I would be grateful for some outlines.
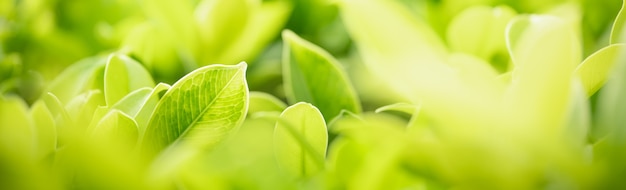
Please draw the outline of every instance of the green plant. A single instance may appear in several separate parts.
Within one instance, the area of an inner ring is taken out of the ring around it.
[[[618,14],[615,1],[520,1],[498,0],[465,1],[345,0],[338,1],[296,0],[209,0],[167,1],[163,0],[91,2],[25,0],[0,2],[0,185],[4,189],[618,189],[626,187],[622,179],[626,174],[625,98],[626,50],[624,46],[624,5]]]

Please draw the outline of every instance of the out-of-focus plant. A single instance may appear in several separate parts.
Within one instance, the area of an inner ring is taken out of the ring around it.
[[[593,4],[588,1],[509,1],[487,0],[465,1],[350,0],[330,1],[305,0],[101,1],[25,1],[1,1],[0,6],[0,186],[4,189],[620,189],[626,186],[622,179],[626,172],[624,127],[626,52],[624,45],[624,10],[617,15],[614,0]]]

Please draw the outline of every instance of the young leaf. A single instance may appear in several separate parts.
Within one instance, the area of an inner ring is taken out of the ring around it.
[[[490,60],[498,51],[506,51],[505,36],[505,31],[507,24],[516,14],[514,10],[507,6],[500,6],[493,8],[485,6],[475,6],[465,10],[456,16],[451,22],[448,27],[446,35],[451,47],[453,50],[468,53],[477,56],[486,60]]]
[[[318,164],[325,158],[328,137],[326,124],[320,111],[313,105],[301,102],[293,105],[284,110],[280,117],[284,122],[277,122],[274,133],[275,152],[277,160],[284,169],[295,176],[302,177],[310,177],[323,169],[323,165]],[[312,150],[307,150],[308,148],[302,145],[301,140],[309,144]],[[304,138],[299,140],[296,138]]]
[[[622,6],[613,24],[613,26],[610,35],[610,42],[611,44],[622,43],[626,42],[623,30],[625,25],[626,25],[626,9],[625,11],[626,5],[626,0],[622,0]]]
[[[269,94],[262,92],[252,91],[254,92],[250,92],[250,103],[248,111],[249,115],[251,115],[258,112],[271,111],[275,111],[280,112],[286,108],[287,106],[286,104],[277,98]]]
[[[287,97],[290,103],[301,102],[309,102],[318,107],[326,119],[330,120],[336,116],[344,109],[356,113],[360,113],[361,109],[359,100],[357,95],[341,66],[332,56],[320,48],[306,41],[290,31],[287,30],[283,32],[284,47],[283,52],[283,66],[284,84]],[[324,74],[324,78],[319,76]]]
[[[183,77],[168,90],[157,105],[151,118],[143,140],[143,147],[155,153],[174,143],[194,146],[199,149],[208,149],[220,142],[244,120],[248,106],[248,91],[245,78],[246,64],[242,63],[233,66],[213,65],[200,68]]]
[[[41,158],[48,156],[56,151],[57,143],[57,133],[54,118],[43,101],[38,101],[33,104],[30,111],[30,114],[33,120],[33,123],[36,128],[37,150],[40,157]]]
[[[514,67],[512,78],[513,83],[509,90],[509,101],[515,107],[518,118],[525,118],[522,122],[530,122],[524,126],[534,126],[543,130],[560,129],[565,119],[567,105],[571,96],[571,82],[576,65],[581,62],[581,48],[577,37],[571,30],[569,25],[557,17],[547,16],[523,16],[515,19],[511,22],[507,31],[507,44],[513,61]]]
[[[106,115],[101,119],[94,129],[93,134],[96,137],[105,139],[105,142],[111,141],[112,142],[121,143],[126,145],[129,147],[133,147],[138,139],[138,134],[137,123],[129,116],[118,110],[112,110]]]
[[[576,69],[576,73],[580,78],[588,96],[595,94],[604,84],[607,80],[609,75],[619,56],[619,54],[626,46],[625,44],[613,44],[599,50],[585,59]]]
[[[72,65],[66,69],[57,77],[51,82],[46,91],[55,94],[58,98],[61,103],[66,103],[73,98],[79,94],[85,91],[90,89],[94,89],[93,83],[93,79],[97,78],[98,73],[105,66],[106,62],[105,57],[99,56],[84,59]]]
[[[21,152],[25,152],[25,155],[31,156],[35,156],[36,141],[35,140],[36,134],[31,122],[28,112],[26,103],[20,98],[13,96],[0,96],[0,149],[4,151],[9,151],[12,153]]]
[[[149,72],[140,64],[127,56],[118,54],[112,54],[108,58],[104,73],[104,93],[107,105],[111,106],[121,99],[129,93],[137,89],[144,87],[151,87],[155,85]]]

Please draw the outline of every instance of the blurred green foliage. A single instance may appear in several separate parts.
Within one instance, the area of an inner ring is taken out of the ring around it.
[[[622,116],[626,109],[626,51],[624,47],[626,16],[619,0],[180,0],[0,0],[0,188],[5,189],[621,189],[626,188],[626,122]]]

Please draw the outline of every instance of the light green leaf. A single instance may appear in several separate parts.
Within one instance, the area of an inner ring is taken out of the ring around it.
[[[106,57],[101,56],[84,59],[72,65],[66,69],[50,83],[46,91],[55,94],[61,103],[66,103],[79,94],[91,89],[97,88],[99,86],[94,86],[99,77],[97,77],[104,67],[106,63]]]
[[[328,137],[326,124],[320,111],[313,105],[301,102],[286,108],[279,117],[285,122],[277,122],[274,133],[275,153],[278,161],[281,167],[293,175],[299,177],[309,177],[323,170],[323,165],[319,164],[325,157]],[[311,147],[305,146],[299,141],[303,141]]]
[[[97,138],[103,138],[107,142],[126,143],[127,147],[134,147],[138,139],[138,134],[137,123],[129,116],[118,110],[113,109],[101,119],[94,129],[93,134],[91,134]]]
[[[221,141],[243,122],[248,108],[248,90],[245,78],[246,64],[242,62],[236,66],[213,65],[200,68],[183,77],[168,90],[157,105],[151,118],[143,140],[143,148],[147,149],[153,153],[157,153],[171,144],[190,145],[199,149],[209,149]]]
[[[249,115],[259,112],[275,111],[280,112],[286,108],[287,106],[285,103],[270,94],[262,92],[254,91],[250,93],[250,103],[248,111]]]
[[[6,152],[7,151],[12,153],[23,152],[31,158],[34,158],[36,149],[36,130],[31,122],[30,116],[28,113],[28,109],[26,103],[18,97],[14,96],[0,96],[0,149]]]
[[[86,126],[88,126],[91,121],[94,111],[100,106],[105,105],[105,98],[100,90],[90,90],[75,97],[71,100],[65,105],[65,109],[71,118],[74,122],[74,126],[79,132],[83,132]]]
[[[115,109],[116,109],[126,114],[132,118],[134,118],[147,100],[153,90],[152,89],[147,87],[142,87],[144,88],[136,89],[137,90],[131,92],[116,103],[110,108]]]
[[[32,106],[30,110],[30,114],[33,120],[33,123],[36,129],[37,149],[38,157],[43,158],[52,154],[56,151],[57,143],[57,133],[56,126],[54,118],[43,101],[36,101]]]
[[[381,107],[375,110],[376,114],[377,113],[388,111],[393,111],[402,112],[411,115],[413,115],[416,111],[417,106],[414,105],[409,103],[395,103],[397,104],[393,104]]]
[[[217,55],[213,62],[222,63],[236,62],[241,60],[248,61],[253,61],[257,55],[263,51],[267,47],[269,43],[273,41],[288,20],[292,7],[288,2],[284,1],[269,1],[271,2],[255,3],[251,4],[251,13],[246,25],[241,34],[233,41],[229,45],[222,53]],[[218,44],[219,47],[223,48],[225,44]]]
[[[133,91],[143,87],[151,87],[155,85],[149,72],[140,64],[134,60],[124,55],[118,54],[111,54],[108,58],[104,73],[104,93],[107,105],[111,106],[128,94]]]
[[[302,101],[309,102],[318,107],[326,119],[330,120],[336,116],[344,109],[356,113],[361,113],[361,108],[360,103],[355,91],[338,61],[329,54],[320,48],[301,38],[289,30],[283,32],[284,49],[283,50],[283,70],[285,91],[289,102],[293,103]],[[324,78],[319,76],[324,74]]]
[[[571,82],[575,68],[581,61],[581,46],[576,35],[567,23],[557,17],[549,16],[522,16],[513,20],[507,31],[507,43],[514,65],[514,70],[512,76],[512,84],[507,95],[508,101],[513,106],[520,121],[515,121],[516,124],[524,124],[519,126],[532,126],[544,130],[550,131],[563,129],[567,106],[571,95]]]
[[[156,107],[159,102],[161,94],[169,90],[172,87],[169,85],[164,83],[160,83],[153,89],[149,96],[142,105],[142,106],[139,111],[134,117],[137,123],[138,123],[139,131],[141,135],[140,138],[144,136],[143,135],[151,118]]]
[[[622,7],[614,21],[610,36],[610,42],[611,44],[622,43],[626,42],[624,34],[623,30],[625,25],[626,25],[626,8],[625,10],[626,4],[626,0],[622,0]]]
[[[112,106],[113,109],[117,109],[123,112],[128,115],[136,121],[139,129],[139,134],[143,134],[149,121],[150,117],[159,101],[159,94],[164,91],[168,90],[170,86],[164,83],[159,83],[154,89],[148,88],[141,88],[134,91],[129,94]]]
[[[616,62],[620,52],[625,49],[626,45],[622,44],[613,44],[599,50],[585,59],[576,69],[576,73],[580,78],[588,96],[595,94],[606,82],[609,76],[610,72],[613,68]]]
[[[474,6],[465,10],[456,16],[449,24],[446,35],[450,45],[453,50],[468,53],[479,57],[486,60],[490,60],[499,51],[506,51],[505,34],[505,30],[508,23],[515,15],[515,10],[507,6],[500,6],[492,8],[485,6]]]
[[[245,0],[203,0],[196,8],[195,14],[199,31],[201,35],[204,46],[205,52],[204,64],[221,63],[222,60],[216,60],[213,63],[213,59],[221,55],[224,50],[240,36],[246,26],[251,14],[251,1]],[[207,61],[211,59],[211,63]]]

